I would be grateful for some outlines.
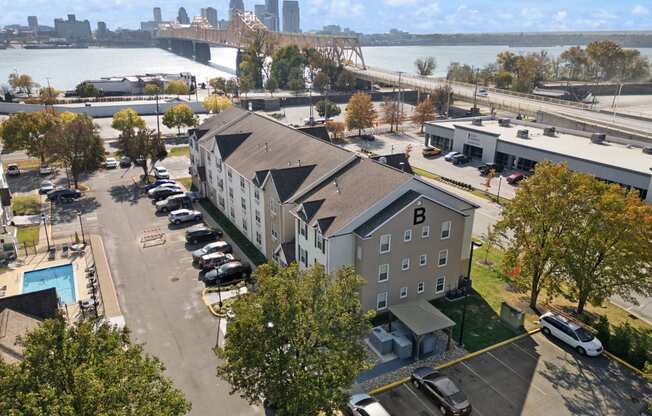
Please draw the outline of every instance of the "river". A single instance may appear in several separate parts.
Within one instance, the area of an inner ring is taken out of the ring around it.
[[[205,82],[210,78],[218,76],[229,77],[235,73],[235,50],[228,48],[211,48],[212,60],[210,65],[204,65],[157,48],[88,48],[88,49],[42,50],[8,49],[0,51],[0,85],[6,83],[10,73],[15,72],[30,74],[38,84],[47,85],[49,79],[50,84],[58,89],[65,90],[72,89],[83,80],[109,76],[117,76],[161,72],[167,73],[190,72],[196,76],[199,82]],[[433,56],[437,62],[435,75],[445,76],[448,65],[452,62],[466,63],[475,66],[483,66],[494,61],[497,53],[504,50],[510,50],[514,52],[531,52],[545,50],[552,56],[560,54],[566,47],[555,47],[539,48],[535,47],[469,46],[401,46],[399,47],[364,47],[363,53],[367,65],[397,71],[414,72],[414,61],[421,57]],[[641,52],[652,60],[652,48],[643,48]]]

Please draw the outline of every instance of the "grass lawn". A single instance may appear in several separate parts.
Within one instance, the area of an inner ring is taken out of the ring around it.
[[[41,213],[41,206],[40,197],[33,195],[20,195],[12,197],[11,207],[15,215],[35,215]]]
[[[19,246],[21,246],[26,242],[30,245],[34,245],[38,244],[39,239],[40,225],[29,225],[31,226],[21,227],[17,229],[17,241]]]
[[[190,155],[190,151],[189,146],[185,145],[187,146],[176,146],[169,149],[168,150],[168,157],[181,156],[188,156]]]

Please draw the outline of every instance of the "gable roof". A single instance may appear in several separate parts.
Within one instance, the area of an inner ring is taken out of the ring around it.
[[[386,221],[397,213],[399,212],[416,200],[421,197],[421,194],[413,190],[409,190],[391,203],[386,207],[363,224],[355,229],[355,233],[364,238],[368,237],[375,230]]]
[[[310,221],[321,206],[325,200],[321,199],[322,200],[307,201],[302,204],[298,211],[303,213],[304,221]]]
[[[40,320],[22,313],[15,311],[10,308],[6,308],[0,312],[0,361],[7,363],[16,363],[22,359],[22,348],[16,344],[17,338],[24,335],[33,330],[40,324]]]
[[[403,171],[410,174],[414,174],[414,173],[409,162],[409,159],[405,153],[395,153],[395,154],[372,156],[371,158],[392,167]]]
[[[8,297],[0,298],[0,312],[7,308],[35,318],[44,320],[56,317],[58,310],[58,302],[57,293],[55,288],[49,288],[40,291],[32,292]]]
[[[227,160],[232,153],[252,134],[248,133],[240,133],[238,134],[223,134],[215,136],[216,145],[217,145],[220,155],[223,160]]]
[[[282,169],[273,169],[269,171],[276,187],[280,200],[284,202],[295,193],[300,186],[305,180],[315,167],[315,165],[310,165],[306,166],[300,166]]]
[[[319,139],[330,142],[331,140],[327,130],[325,126],[309,126],[305,127],[298,127],[297,130]]]

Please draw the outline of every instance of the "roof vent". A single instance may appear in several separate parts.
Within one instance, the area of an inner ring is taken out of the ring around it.
[[[642,149],[643,153],[650,155],[652,155],[652,146],[647,146]]]
[[[525,129],[519,129],[517,132],[517,137],[523,139],[528,139],[529,137],[529,130]]]
[[[498,120],[499,126],[504,127],[511,127],[511,120],[508,118],[502,118]]]
[[[552,137],[556,137],[556,128],[554,127],[546,127],[545,129],[544,127],[543,134],[546,136]]]
[[[477,126],[482,126],[482,119],[473,119],[472,121],[472,125]]]
[[[387,164],[387,158],[384,156],[383,156],[378,159],[378,162],[382,164]]]
[[[602,144],[606,139],[606,134],[602,133],[593,133],[591,137],[591,142],[598,144]]]

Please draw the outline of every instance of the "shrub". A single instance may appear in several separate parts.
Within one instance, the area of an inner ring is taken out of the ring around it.
[[[609,351],[615,355],[624,359],[628,359],[630,350],[632,343],[632,327],[627,323],[625,323],[616,327],[615,328],[613,334],[610,338],[609,345]]]
[[[652,360],[652,334],[648,331],[632,330],[632,346],[627,358],[628,362],[638,368],[643,369],[646,362]]]
[[[610,325],[607,316],[600,316],[598,321],[594,324],[594,328],[597,332],[596,336],[602,342],[604,349],[609,349],[611,335],[610,330]]]

